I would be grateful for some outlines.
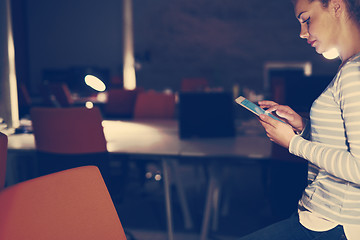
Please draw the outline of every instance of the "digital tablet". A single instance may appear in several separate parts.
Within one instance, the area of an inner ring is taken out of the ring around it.
[[[264,114],[269,116],[276,120],[280,121],[284,123],[286,123],[285,122],[281,120],[272,114],[267,112],[263,109],[261,108],[256,104],[250,101],[244,97],[243,96],[239,96],[239,97],[235,99],[236,103],[237,103],[243,107],[250,111],[258,116],[261,114]]]

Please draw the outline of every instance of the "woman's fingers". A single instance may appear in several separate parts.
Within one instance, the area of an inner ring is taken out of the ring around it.
[[[273,119],[266,115],[262,114],[260,116],[259,115],[260,121],[266,132],[266,133],[270,140],[288,149],[291,139],[295,134],[290,126]]]
[[[267,100],[262,100],[258,102],[259,105],[263,105],[261,104],[268,105],[277,105],[279,104],[273,101]]]
[[[281,105],[275,105],[270,107],[265,111],[269,112],[280,111],[288,113],[292,113],[294,112],[289,106]]]
[[[262,115],[259,115],[260,121],[262,125],[266,131],[268,133],[272,128],[276,127],[278,121],[264,114],[260,114]]]
[[[259,104],[261,108],[269,108],[277,105],[279,104],[273,101],[263,100],[264,101],[259,101],[258,104]]]
[[[280,118],[292,126],[296,132],[301,132],[303,129],[305,125],[301,116],[288,106],[284,105],[280,105],[277,103],[273,101],[269,101],[265,100],[266,101],[260,101],[258,102],[261,108],[266,109],[267,114],[268,113],[272,113]]]
[[[276,115],[277,115],[281,118],[285,119],[290,122],[294,120],[294,115],[288,112],[283,111],[279,110],[277,110],[275,111]]]

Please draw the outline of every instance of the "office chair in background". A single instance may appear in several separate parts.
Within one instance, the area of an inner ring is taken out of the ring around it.
[[[134,119],[171,119],[175,117],[175,108],[176,104],[175,99],[175,95],[172,93],[163,93],[152,91],[148,91],[146,92],[142,92],[138,94],[135,104],[134,115]]]
[[[111,89],[107,91],[107,101],[104,107],[104,113],[106,117],[113,118],[132,118],[134,113],[134,109],[137,96],[140,90],[136,90],[116,89]]]
[[[108,167],[108,155],[106,143],[102,125],[102,116],[98,108],[88,109],[84,107],[58,108],[35,107],[31,109],[30,115],[32,122],[36,148],[38,157],[38,165],[39,175],[47,174],[75,167],[86,165],[95,165],[99,167],[105,177],[107,177]]]

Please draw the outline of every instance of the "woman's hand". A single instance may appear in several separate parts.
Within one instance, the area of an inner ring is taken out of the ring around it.
[[[304,129],[305,125],[303,118],[288,106],[280,105],[272,101],[259,101],[258,104],[259,104],[261,108],[266,109],[266,112],[273,113],[281,119],[287,123],[292,126],[294,131],[300,133]]]
[[[295,132],[301,132],[304,128],[305,124],[303,121],[302,117],[289,107],[288,106],[280,105],[272,101],[259,101],[258,103],[262,109],[266,109],[267,112],[272,113],[281,119],[288,124],[283,123],[272,118],[264,114],[259,116],[261,124],[264,127],[268,137],[270,138],[270,140],[286,148],[289,148],[290,141],[295,134]]]
[[[260,122],[264,128],[270,140],[286,148],[289,148],[290,142],[295,133],[290,125],[281,122],[272,118],[271,117],[264,114],[262,114],[258,117],[260,118]]]

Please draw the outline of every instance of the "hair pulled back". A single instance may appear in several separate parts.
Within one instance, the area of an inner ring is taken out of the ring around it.
[[[351,19],[354,20],[360,27],[360,0],[343,0],[346,6]],[[330,0],[307,0],[310,2],[316,1],[320,1],[325,9],[326,8],[327,8],[329,4]],[[298,0],[292,0],[292,1],[294,4],[295,5]]]

